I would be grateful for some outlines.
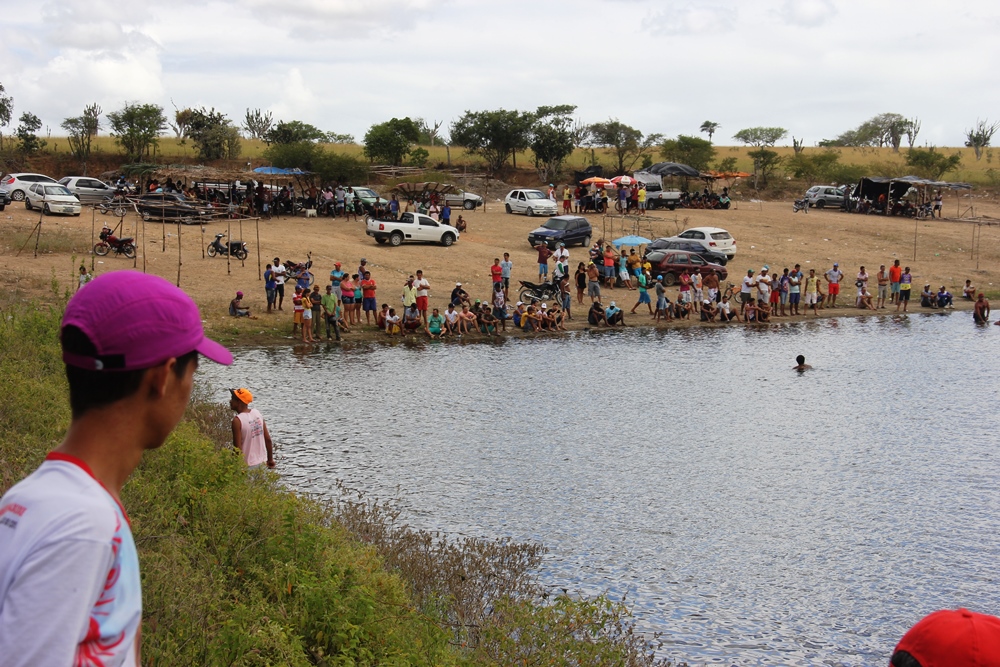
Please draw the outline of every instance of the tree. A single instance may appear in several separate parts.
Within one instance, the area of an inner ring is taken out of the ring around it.
[[[912,168],[917,175],[936,180],[940,179],[944,174],[958,168],[961,163],[961,156],[959,152],[949,156],[938,152],[932,147],[928,149],[913,148],[907,152],[905,161],[908,166]]]
[[[110,112],[107,115],[115,141],[124,151],[128,160],[135,161],[150,153],[152,148],[156,146],[158,142],[157,137],[167,126],[162,107],[154,104],[147,104],[127,103],[121,110]]]
[[[645,151],[662,140],[662,135],[652,134],[644,137],[642,132],[615,119],[610,119],[606,122],[592,124],[589,129],[591,145],[600,146],[611,149],[616,161],[616,170],[618,174],[623,174],[632,168]]]
[[[2,83],[0,83],[0,128],[8,126],[12,118],[13,110],[13,99],[5,93],[5,89]],[[2,149],[2,132],[0,132],[0,149]]]
[[[715,166],[715,170],[722,173],[730,173],[738,171],[738,163],[737,158],[730,156],[719,161]]]
[[[787,173],[798,179],[804,179],[810,181],[826,181],[839,163],[840,153],[835,150],[826,150],[821,152],[807,154],[803,151],[797,153],[785,161],[784,168]]]
[[[363,162],[354,157],[326,150],[316,143],[307,141],[284,144],[273,144],[265,151],[264,156],[273,166],[284,168],[299,168],[316,173],[322,182],[333,182],[348,183],[361,181],[365,176],[366,168]]]
[[[177,138],[183,141],[187,138],[190,124],[195,111],[189,108],[179,109],[175,108],[174,122],[169,124],[174,131]]]
[[[977,161],[980,160],[984,148],[989,147],[993,136],[1000,127],[1000,122],[995,122],[991,123],[987,120],[978,120],[975,126],[966,130],[966,139],[965,146],[973,148]]]
[[[779,141],[787,136],[788,132],[785,128],[777,127],[755,127],[741,130],[732,137],[748,146],[753,146],[758,149],[773,146]]]
[[[241,152],[241,144],[239,132],[225,114],[218,112],[213,108],[207,110],[203,107],[192,111],[187,130],[187,134],[192,140],[199,152],[199,158],[203,160],[233,159],[239,156]]]
[[[707,170],[715,157],[716,151],[710,141],[687,135],[678,135],[677,139],[668,139],[663,141],[660,146],[660,155],[664,160],[686,164],[701,171]]]
[[[251,139],[261,140],[265,140],[273,125],[273,117],[271,112],[262,112],[259,108],[252,111],[247,107],[243,125],[242,126]]]
[[[328,143],[341,144],[354,144],[355,142],[354,136],[350,134],[340,134],[332,132],[327,132],[322,140]]]
[[[921,121],[916,117],[907,120],[906,134],[909,148],[913,148],[921,128]]]
[[[401,166],[404,158],[410,153],[410,146],[419,140],[420,130],[416,122],[406,116],[402,119],[393,118],[383,123],[372,125],[364,137],[364,154],[373,162],[378,160],[394,166]]]
[[[481,156],[486,162],[490,172],[495,173],[501,170],[509,159],[514,157],[518,151],[525,150],[530,145],[535,115],[529,112],[500,110],[473,112],[468,111],[451,126],[451,138],[453,143],[465,148],[467,153]]]
[[[92,137],[96,136],[100,128],[99,116],[101,115],[101,107],[95,103],[85,108],[82,117],[66,118],[60,126],[66,131],[71,151],[76,158],[84,162],[89,159],[91,151],[91,143]]]
[[[576,109],[576,105],[560,105],[558,106],[543,106],[536,109],[530,147],[534,155],[534,165],[541,181],[549,181],[559,173],[566,158],[571,155],[576,146],[575,140],[577,135],[571,115]]]
[[[444,121],[433,121],[429,125],[422,117],[415,120],[419,129],[419,135],[418,143],[422,145],[427,145],[434,146],[436,141],[439,137],[440,128]]]
[[[709,141],[711,143],[714,133],[722,126],[718,123],[706,120],[701,125],[699,131],[703,133],[707,133],[709,137]]]
[[[411,167],[423,168],[425,167],[429,158],[429,152],[425,149],[421,147],[413,148],[409,153],[409,159],[406,166],[413,166]]]
[[[914,142],[920,125],[917,119],[909,120],[897,113],[884,113],[873,117],[852,130],[848,130],[834,139],[821,141],[819,145],[827,147],[857,147],[862,148],[891,146],[894,152],[898,152],[903,135],[911,137]]]
[[[755,188],[759,182],[765,186],[773,172],[782,164],[782,158],[774,151],[767,148],[759,148],[748,152],[748,156],[754,161],[755,183]]]
[[[294,143],[304,141],[320,141],[326,137],[326,133],[312,125],[296,120],[286,122],[280,121],[264,135],[265,141],[269,144],[273,144]]]
[[[43,124],[39,118],[30,112],[23,112],[19,119],[19,126],[15,131],[20,143],[20,150],[27,154],[32,154],[37,152],[43,148],[46,144],[45,140],[40,139],[35,133],[41,128]]]

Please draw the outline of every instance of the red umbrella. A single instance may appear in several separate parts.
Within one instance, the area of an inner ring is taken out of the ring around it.
[[[616,185],[621,185],[628,186],[635,182],[635,179],[626,175],[617,176],[609,180]]]

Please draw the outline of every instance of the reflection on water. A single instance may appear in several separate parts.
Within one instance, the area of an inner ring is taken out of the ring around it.
[[[813,321],[758,330],[738,328],[619,331],[487,344],[427,343],[240,352],[232,369],[203,366],[202,374],[226,401],[225,386],[251,386],[279,447],[279,468],[290,486],[322,495],[333,493],[336,478],[381,497],[397,497],[412,525],[465,535],[536,540],[550,548],[543,574],[546,581],[587,593],[628,594],[643,629],[663,631],[669,656],[729,664],[834,665],[885,664],[896,641],[921,616],[937,608],[962,606],[1000,613],[996,564],[998,549],[997,426],[998,329],[975,328],[966,313]],[[815,369],[802,374],[789,370],[800,352]]]

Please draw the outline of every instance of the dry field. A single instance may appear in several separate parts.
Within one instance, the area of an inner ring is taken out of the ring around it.
[[[515,279],[537,279],[535,255],[526,241],[527,233],[544,220],[504,214],[502,204],[491,198],[486,211],[462,212],[470,226],[452,248],[435,245],[380,246],[364,234],[364,223],[339,219],[282,218],[259,222],[259,233],[254,221],[243,221],[242,238],[250,244],[250,258],[244,263],[204,257],[202,251],[218,231],[227,231],[227,221],[180,228],[180,248],[175,224],[145,223],[132,214],[125,218],[125,235],[136,235],[139,253],[134,266],[176,282],[180,255],[180,284],[200,304],[207,326],[225,339],[280,340],[290,328],[290,312],[237,322],[226,315],[228,302],[241,289],[256,315],[266,302],[257,262],[258,247],[263,264],[276,256],[301,262],[311,251],[316,275],[322,283],[336,260],[353,270],[365,256],[379,286],[378,301],[398,306],[404,277],[421,268],[432,285],[431,306],[445,307],[453,283],[460,280],[473,298],[488,298],[490,283],[488,268],[504,251],[511,253]],[[671,235],[692,226],[718,226],[729,230],[737,240],[739,254],[728,265],[730,281],[737,283],[749,267],[758,270],[765,263],[778,270],[796,263],[821,273],[837,261],[850,279],[862,264],[873,274],[896,258],[912,268],[915,286],[945,284],[958,295],[966,278],[988,293],[1000,294],[1000,228],[956,219],[920,220],[851,215],[829,210],[792,214],[790,202],[758,202],[743,198],[729,211],[684,210],[651,212],[642,220],[589,216],[596,236],[610,239],[635,232],[650,238]],[[91,255],[92,234],[105,220],[113,225],[118,221],[87,210],[79,218],[55,216],[43,217],[37,258],[33,255],[34,241],[27,238],[40,216],[15,203],[0,214],[0,278],[6,286],[6,302],[51,297],[56,281],[59,293],[74,287],[76,269],[82,261],[98,275],[113,270],[133,268],[133,261],[111,255],[100,259]],[[605,301],[615,300],[627,311],[635,302],[636,292],[605,290]],[[987,202],[975,203],[976,216],[1000,218],[1000,206]],[[968,208],[969,199],[956,200],[949,195],[944,204],[947,216]],[[573,266],[587,255],[582,248],[573,247],[570,258]],[[649,316],[626,318],[629,324],[647,324]],[[858,314],[854,309],[840,308],[825,315]],[[239,222],[232,221],[231,236],[240,238]],[[583,309],[577,309],[576,327],[582,326]],[[848,302],[852,302],[852,279],[847,281]],[[973,235],[980,252],[973,253]]]

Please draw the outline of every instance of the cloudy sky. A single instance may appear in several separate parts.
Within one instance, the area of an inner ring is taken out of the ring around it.
[[[154,102],[167,109],[213,105],[239,122],[249,107],[270,110],[276,119],[299,120],[361,139],[371,124],[404,115],[451,123],[466,110],[507,109],[533,110],[539,105],[576,104],[578,119],[587,123],[616,118],[647,133],[694,134],[705,119],[722,124],[715,143],[731,144],[734,131],[758,125],[781,126],[810,145],[855,126],[877,113],[894,112],[922,120],[919,145],[961,146],[964,131],[982,117],[1000,120],[999,43],[1000,3],[972,0],[959,2],[807,0],[560,0],[488,2],[481,0],[218,0],[147,2],[60,0],[27,5],[1,0],[0,80],[14,100],[15,120],[25,110],[37,114],[56,136],[60,122],[94,101],[110,112],[127,101]]]

